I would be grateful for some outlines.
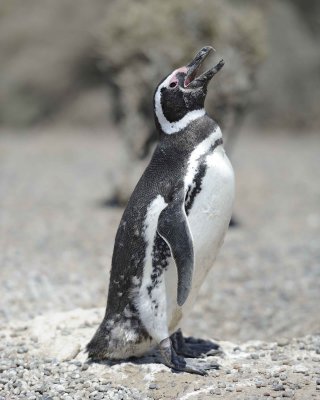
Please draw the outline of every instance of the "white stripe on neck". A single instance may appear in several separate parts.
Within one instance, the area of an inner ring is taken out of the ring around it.
[[[161,105],[161,89],[168,85],[172,76],[177,71],[175,71],[167,77],[163,83],[159,86],[155,95],[155,112],[160,125],[163,132],[167,134],[172,134],[176,133],[185,128],[193,121],[205,115],[205,111],[204,108],[198,110],[194,110],[187,113],[183,118],[178,121],[172,122],[168,121],[164,115]]]
[[[177,121],[173,122],[169,122],[165,117],[162,111],[162,108],[160,107],[160,111],[159,113],[156,106],[156,114],[161,127],[164,133],[168,134],[172,134],[176,133],[185,128],[193,121],[205,115],[205,110],[203,109],[191,111],[186,114],[183,118]]]

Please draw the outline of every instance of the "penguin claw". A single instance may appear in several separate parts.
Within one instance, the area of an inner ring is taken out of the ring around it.
[[[183,337],[181,330],[180,329],[171,335],[172,344],[174,349],[177,354],[187,357],[194,358],[201,358],[218,355],[223,355],[223,352],[218,344],[215,343],[208,340],[197,339],[192,337]]]
[[[197,362],[194,360],[187,360],[183,357],[177,354],[175,351],[170,338],[165,338],[160,344],[160,355],[161,353],[163,363],[170,368],[176,371],[189,373],[196,374],[204,376],[208,375],[207,370],[215,369],[219,369],[219,365],[215,363]]]

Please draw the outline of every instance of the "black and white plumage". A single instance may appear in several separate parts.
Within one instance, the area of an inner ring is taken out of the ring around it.
[[[196,78],[198,68],[213,48],[204,46],[190,64],[174,71],[158,85],[154,97],[155,121],[161,137],[150,162],[134,190],[122,217],[115,240],[106,313],[100,326],[87,347],[90,359],[120,359],[142,355],[153,347],[159,344],[164,363],[175,369],[198,373],[205,373],[200,368],[189,366],[181,355],[189,356],[196,353],[196,344],[184,342],[178,330],[184,317],[188,314],[207,273],[213,264],[224,238],[231,216],[234,193],[234,177],[232,168],[223,148],[222,135],[219,127],[204,111],[204,102],[209,81],[223,67],[223,61]]]

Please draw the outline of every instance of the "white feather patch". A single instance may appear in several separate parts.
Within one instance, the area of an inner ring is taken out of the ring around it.
[[[166,288],[164,274],[157,278],[158,283],[155,287],[151,278],[153,271],[152,261],[153,257],[152,252],[157,229],[159,214],[167,205],[162,196],[158,195],[151,203],[148,208],[144,225],[144,230],[145,240],[147,244],[146,249],[145,260],[142,280],[137,299],[137,305],[141,321],[148,332],[158,343],[169,336],[167,318],[167,311]],[[152,285],[152,291],[147,289]]]
[[[199,164],[199,158],[203,155],[209,151],[210,147],[214,144],[216,140],[222,138],[222,134],[220,128],[217,126],[215,130],[195,148],[192,152],[189,159],[188,164],[187,171],[184,182],[185,184],[185,191],[187,191],[189,186],[192,186],[194,177],[196,175]]]

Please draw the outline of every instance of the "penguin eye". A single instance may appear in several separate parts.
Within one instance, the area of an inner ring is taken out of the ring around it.
[[[173,88],[177,86],[177,82],[171,82],[169,86],[171,88]]]

